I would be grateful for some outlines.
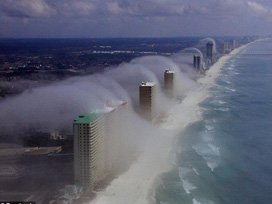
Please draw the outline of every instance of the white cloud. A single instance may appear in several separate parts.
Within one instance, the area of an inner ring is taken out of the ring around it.
[[[87,31],[91,29],[101,33],[105,32],[109,33],[113,30],[114,35],[118,36],[117,32],[127,32],[129,26],[132,33],[139,33],[146,36],[149,28],[151,34],[156,33],[157,30],[171,34],[177,32],[176,36],[186,31],[186,35],[191,29],[193,33],[204,33],[211,32],[211,28],[216,27],[222,33],[226,31],[228,32],[232,29],[240,33],[244,30],[255,32],[252,28],[261,27],[266,33],[270,29],[270,25],[272,20],[272,3],[267,3],[267,0],[170,0],[73,0],[0,0],[0,21],[2,21],[2,26],[7,20],[18,25],[23,22],[33,27],[32,23],[46,22],[49,27],[51,24],[53,29],[59,28],[61,34],[64,28],[68,25],[71,32],[80,32],[80,29]],[[4,26],[11,30],[11,26]],[[143,25],[145,25],[144,31],[142,31]],[[35,22],[31,19],[35,18]],[[193,24],[198,26],[191,26]],[[217,30],[212,31],[217,32]]]
[[[260,4],[253,1],[247,1],[247,3],[251,10],[257,13],[258,14],[264,14],[268,12],[270,10],[266,8]]]
[[[116,2],[109,2],[108,4],[107,2],[107,7],[109,11],[113,14],[118,15],[124,12],[125,11],[121,8],[120,7],[118,3]]]
[[[212,12],[214,14],[213,18],[221,15],[225,17],[239,15],[247,13],[247,15],[263,15],[271,12],[271,7],[266,7],[256,1],[240,0],[160,0],[148,0],[150,1],[142,0],[99,0],[64,0],[60,1],[48,0],[0,0],[0,9],[6,16],[19,18],[48,17],[58,13],[65,16],[70,16],[87,17],[91,15],[104,15],[104,18],[111,18],[115,16],[122,17],[128,16],[137,18],[144,17],[152,18],[172,16],[195,15],[208,15]]]
[[[89,1],[73,1],[69,0],[71,1],[65,1],[65,3],[61,6],[60,10],[60,14],[61,13],[67,16],[77,16],[82,17],[91,15],[96,9],[95,5]]]
[[[49,17],[56,14],[57,13],[56,9],[52,7],[44,0],[0,0],[0,7],[2,14],[6,15],[7,17],[16,18],[28,18],[45,17]]]

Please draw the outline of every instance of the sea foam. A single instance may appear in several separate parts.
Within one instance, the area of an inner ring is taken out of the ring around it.
[[[197,144],[199,145],[195,145],[192,147],[196,152],[199,155],[205,160],[207,165],[210,169],[212,171],[214,171],[215,168],[218,167],[220,161],[219,159],[220,153],[218,148],[211,144]]]
[[[182,183],[183,188],[187,194],[190,194],[192,190],[198,189],[197,188],[196,186],[195,186],[190,182],[186,179],[185,178],[188,173],[192,172],[192,170],[191,169],[179,167],[179,176]]]

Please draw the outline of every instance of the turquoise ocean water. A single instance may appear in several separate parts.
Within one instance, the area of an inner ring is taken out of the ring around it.
[[[210,89],[210,97],[200,104],[200,113],[202,120],[189,126],[184,132],[180,133],[178,145],[176,148],[174,169],[169,172],[164,174],[161,178],[160,183],[156,191],[156,202],[164,204],[223,204],[227,203],[232,204],[267,204],[272,203],[272,40],[266,40],[253,43],[249,45],[238,54],[230,58],[222,67],[222,74],[216,79],[216,85]]]

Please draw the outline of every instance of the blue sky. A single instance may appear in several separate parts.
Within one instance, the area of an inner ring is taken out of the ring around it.
[[[40,37],[58,38],[81,37],[166,37],[191,36],[249,35],[258,34],[268,34],[272,33],[272,1],[266,0],[159,0],[0,0],[0,37],[27,37],[31,38]]]

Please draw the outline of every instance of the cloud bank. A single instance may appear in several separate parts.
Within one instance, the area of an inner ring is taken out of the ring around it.
[[[9,37],[71,37],[152,37],[194,35],[217,35],[244,34],[268,33],[272,31],[270,24],[272,17],[272,2],[261,0],[208,0],[204,1],[200,0],[148,0],[150,1],[138,0],[133,1],[125,0],[106,0],[102,1],[94,0],[77,0],[79,1],[67,0],[58,1],[52,0],[0,0],[0,24],[3,29],[3,34]],[[19,29],[26,29],[24,32],[17,34],[13,32]]]

